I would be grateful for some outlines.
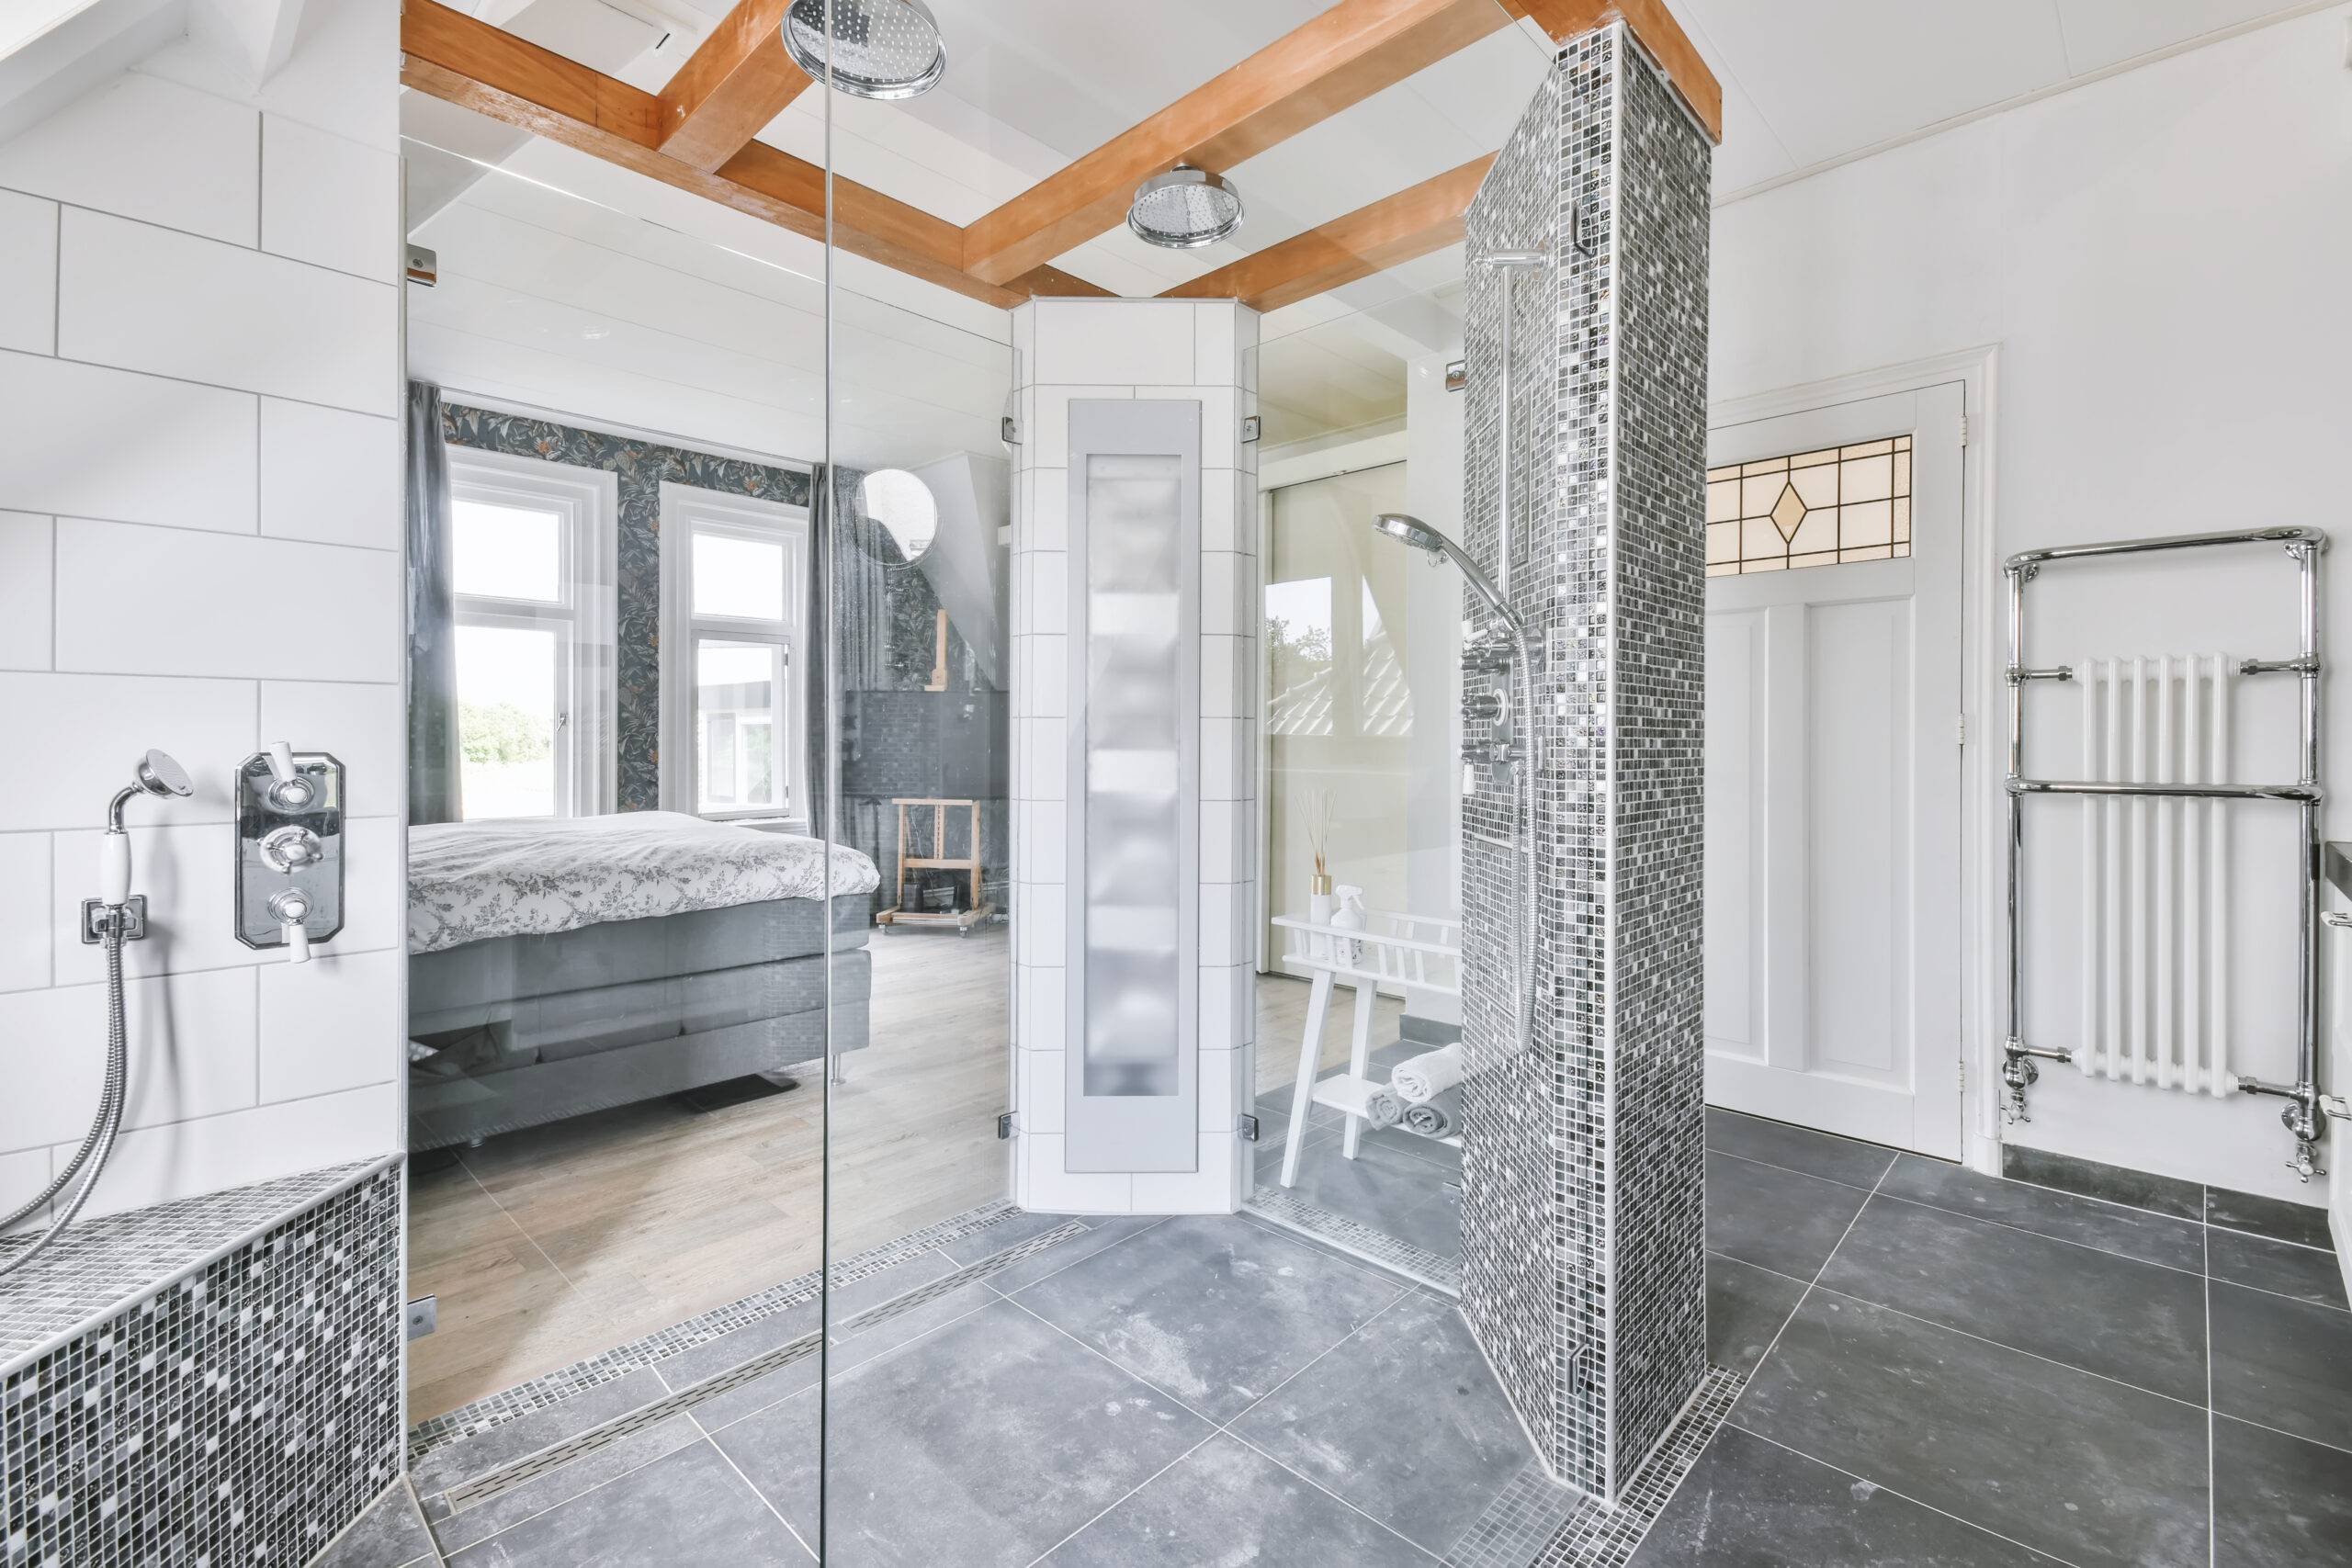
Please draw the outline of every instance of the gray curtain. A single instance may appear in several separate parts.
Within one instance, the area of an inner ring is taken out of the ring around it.
[[[865,471],[837,468],[820,471],[811,491],[815,511],[806,653],[810,711],[807,732],[809,800],[807,804],[811,834],[845,833],[850,825],[831,823],[830,787],[833,755],[826,721],[828,699],[853,705],[857,693],[888,686],[890,616],[886,570],[876,548],[877,525],[863,513],[860,496]],[[855,710],[844,708],[844,726]]]
[[[456,683],[448,464],[443,431],[442,400],[438,387],[412,381],[407,403],[406,476],[409,821],[414,825],[456,821],[461,818],[458,715]]]

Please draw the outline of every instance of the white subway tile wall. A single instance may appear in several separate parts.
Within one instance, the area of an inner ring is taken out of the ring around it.
[[[397,1147],[401,1039],[402,773],[397,7],[331,6],[307,22],[297,55],[255,97],[196,47],[176,43],[0,146],[0,707],[17,754],[40,761],[0,777],[0,1077],[16,1089],[0,1105],[0,1203],[39,1186],[72,1151],[96,1104],[105,1022],[102,953],[78,941],[78,904],[92,893],[101,813],[145,747],[171,750],[198,781],[193,798],[131,807],[137,890],[149,897],[153,937],[127,950],[133,1054],[125,1134],[91,1208],[105,1213],[380,1154]],[[237,942],[231,925],[230,774],[243,757],[277,739],[335,754],[348,768],[348,904],[345,931],[299,970]]]
[[[1256,314],[1230,302],[1043,300],[1012,312],[1022,445],[1016,449],[1013,524],[1013,869],[1019,919],[1028,931],[1016,960],[1016,1201],[1038,1210],[1087,1213],[1229,1213],[1240,1201],[1243,1149],[1233,1139],[1234,1115],[1247,1103],[1254,926],[1255,668],[1254,447],[1240,441],[1239,418],[1254,408],[1246,363],[1258,343]],[[1072,399],[1180,398],[1202,403],[1202,673],[1200,813],[1200,1168],[1181,1176],[1069,1173],[1063,1167],[1068,759],[1068,564],[1069,406]]]

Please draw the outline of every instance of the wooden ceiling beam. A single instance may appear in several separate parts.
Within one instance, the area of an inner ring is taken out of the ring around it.
[[[978,220],[966,231],[965,265],[977,277],[1007,282],[1118,226],[1140,181],[1184,162],[1224,171],[1510,24],[1496,0],[1340,0],[1308,22]]]
[[[1723,134],[1722,87],[1670,11],[1666,0],[1499,0],[1513,16],[1532,18],[1556,42],[1622,19],[1647,52],[1659,63],[1668,79],[1714,143],[1720,144]]]
[[[826,237],[824,170],[761,142],[752,141],[711,172],[663,153],[664,123],[659,98],[430,0],[406,0],[401,21],[402,84],[820,241]],[[962,231],[956,225],[838,176],[833,182],[833,239],[841,248],[1003,309],[1027,296],[970,276],[961,266]]]
[[[718,170],[749,144],[758,133],[810,85],[811,79],[790,57],[780,41],[780,28],[790,0],[739,0],[660,94],[661,135],[658,148],[666,155],[707,172]]]
[[[1464,215],[1495,156],[1487,155],[1163,292],[1161,299],[1235,299],[1261,311],[1275,310],[1374,274],[1463,239]]]

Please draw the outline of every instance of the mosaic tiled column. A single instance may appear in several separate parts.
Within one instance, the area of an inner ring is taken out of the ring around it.
[[[1510,595],[1535,638],[1537,1000],[1532,1041],[1519,1042],[1511,981],[1510,908],[1521,899],[1511,843],[1517,816],[1507,773],[1483,768],[1464,809],[1465,1035],[1474,1084],[1465,1100],[1464,1311],[1545,1463],[1560,1482],[1613,1499],[1698,1387],[1705,1368],[1701,908],[1703,543],[1709,140],[1621,24],[1572,39],[1505,148],[1467,218],[1469,255],[1540,249],[1544,267],[1513,275],[1471,263],[1466,333],[1471,372],[1464,514],[1470,550],[1498,576],[1498,331],[1508,289],[1516,372],[1509,447],[1520,464]]]

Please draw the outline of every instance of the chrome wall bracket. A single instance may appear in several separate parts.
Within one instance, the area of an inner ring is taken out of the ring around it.
[[[147,935],[147,900],[144,895],[133,895],[122,906],[110,906],[98,898],[82,900],[82,942],[85,945],[97,945],[105,941],[119,910],[123,926],[122,938],[126,942],[144,940]]]

